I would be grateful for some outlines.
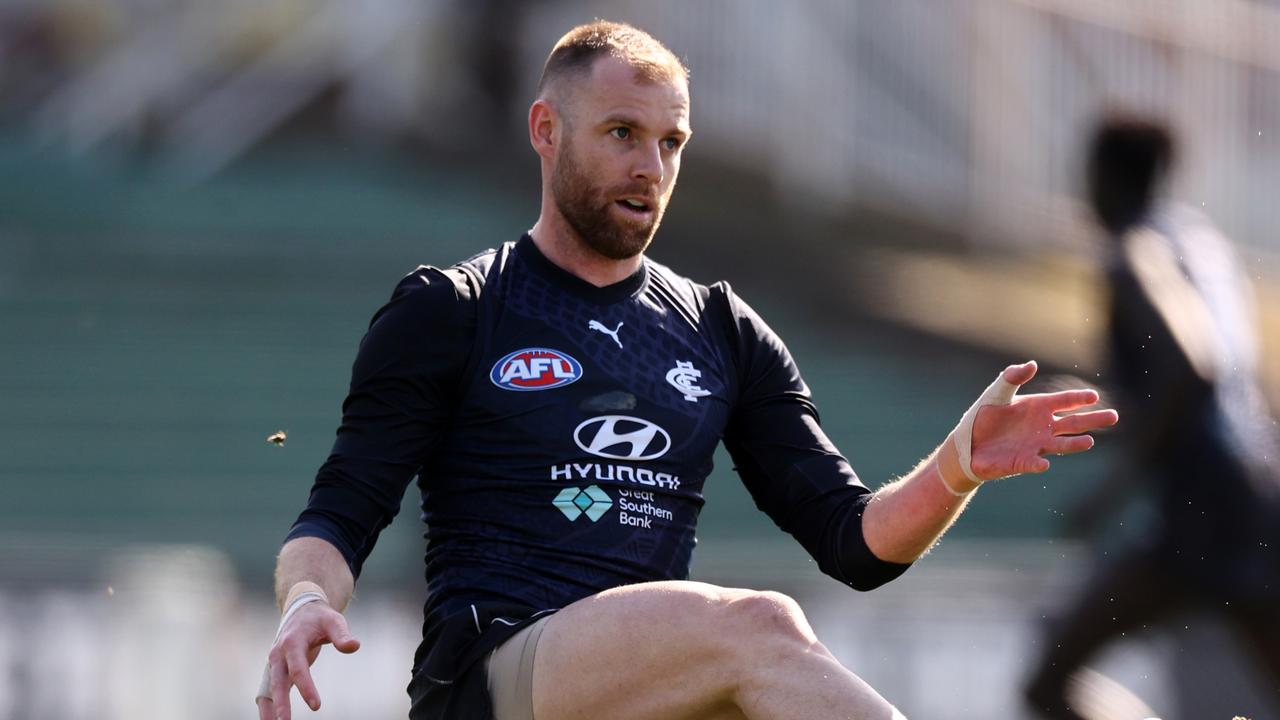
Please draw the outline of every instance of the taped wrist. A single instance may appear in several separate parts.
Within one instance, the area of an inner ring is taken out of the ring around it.
[[[301,581],[293,585],[288,592],[283,607],[285,608],[283,617],[287,618],[296,601],[304,594],[311,593],[318,595],[318,599],[328,603],[327,595],[319,584],[308,581]]]
[[[961,498],[967,497],[977,489],[981,483],[975,485],[970,489],[963,491],[956,490],[946,478],[942,468],[942,464],[935,459],[934,464],[935,473],[943,486],[950,494],[956,497]]]
[[[1003,370],[965,413],[952,433],[961,469],[970,480],[979,484],[985,481],[973,472],[971,461],[973,423],[981,407],[989,405],[1007,405],[1011,403],[1019,387],[1005,380]]]
[[[286,623],[300,609],[309,603],[318,601],[328,603],[327,596],[319,585],[313,582],[303,581],[292,586],[286,596],[283,613],[273,643],[279,640],[280,635]],[[258,691],[255,700],[262,699],[272,699],[270,684],[270,663],[268,662],[264,670]]]

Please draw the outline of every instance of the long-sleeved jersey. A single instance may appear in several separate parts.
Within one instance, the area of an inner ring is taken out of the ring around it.
[[[527,236],[443,271],[423,266],[400,281],[390,301],[375,315],[358,353],[333,452],[318,473],[307,507],[288,536],[323,537],[342,552],[355,576],[415,475],[421,488],[428,588],[424,640],[415,659],[412,718],[485,716],[484,700],[460,689],[479,686],[476,660],[532,618],[608,588],[638,582],[687,578],[703,490],[717,444],[723,440],[756,504],[809,551],[824,572],[856,588],[868,589],[894,578],[907,566],[879,561],[862,540],[861,515],[870,493],[822,432],[806,385],[779,337],[725,285],[701,286],[646,258],[638,272],[613,286],[596,287],[553,265]]]

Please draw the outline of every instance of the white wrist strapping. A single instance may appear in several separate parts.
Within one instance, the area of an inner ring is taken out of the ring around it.
[[[936,474],[943,487],[952,495],[959,498],[967,497],[979,487],[976,485],[968,491],[962,492],[955,490],[946,479],[943,473],[940,462],[936,466]]]
[[[309,603],[319,601],[328,603],[327,597],[321,590],[307,590],[296,595],[288,605],[283,614],[272,645],[278,640],[285,625],[292,616],[300,609]],[[255,700],[260,699],[271,699],[270,678],[270,662],[265,668]]]
[[[971,481],[981,484],[984,480],[975,475],[971,465],[973,423],[981,407],[989,405],[1007,405],[1011,403],[1019,387],[1004,379],[1004,375],[1002,371],[964,414],[953,432],[959,463],[962,470]],[[947,488],[955,495],[962,496],[968,493],[958,493],[948,485]]]

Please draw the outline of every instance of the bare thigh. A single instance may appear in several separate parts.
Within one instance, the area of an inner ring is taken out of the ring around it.
[[[617,720],[743,718],[732,703],[733,669],[723,659],[733,652],[732,643],[709,636],[708,618],[741,592],[693,582],[668,582],[626,586],[601,593],[568,606],[550,618],[538,646],[532,679],[536,720],[565,720],[609,717]]]
[[[884,720],[901,716],[867,684],[839,663],[817,639],[796,602],[777,593],[725,588],[694,582],[657,582],[615,588],[570,605],[548,620],[534,660],[533,697],[536,720],[739,720],[746,717],[784,720],[815,717]]]

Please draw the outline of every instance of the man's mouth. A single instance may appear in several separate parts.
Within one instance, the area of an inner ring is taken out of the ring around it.
[[[645,200],[637,198],[624,198],[619,200],[615,203],[626,212],[639,215],[647,215],[652,209],[651,204]]]

